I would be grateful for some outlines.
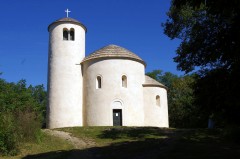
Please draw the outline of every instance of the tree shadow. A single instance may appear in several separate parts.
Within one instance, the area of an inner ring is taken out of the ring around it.
[[[101,133],[98,137],[104,139],[116,139],[124,137],[127,137],[131,139],[136,139],[138,140],[119,141],[116,143],[100,147],[94,147],[82,149],[66,150],[48,152],[39,154],[27,155],[21,159],[176,159],[174,158],[182,159],[191,158],[196,159],[200,159],[204,158],[208,159],[213,158],[220,158],[225,159],[234,158],[238,158],[240,154],[240,150],[238,146],[233,145],[222,142],[216,141],[216,132],[210,132],[206,130],[177,130],[157,128],[152,127],[148,128],[138,128],[140,127],[132,128],[123,128],[116,127],[107,129]],[[161,136],[165,136],[165,138],[161,138]]]
[[[55,151],[44,153],[31,155],[27,155],[21,159],[96,159],[123,159],[121,158],[128,159],[142,159],[147,158],[152,159],[157,158],[161,156],[162,150],[166,147],[167,143],[165,139],[146,139],[143,141],[137,141],[127,142],[115,143],[107,146],[101,147],[95,147],[83,149],[65,150],[59,151]]]
[[[157,137],[169,136],[173,135],[173,134],[176,130],[167,129],[155,127],[114,127],[105,130],[99,135],[96,137],[103,139],[113,139],[113,140],[122,138],[135,139],[139,139],[152,136]]]
[[[129,141],[118,141],[117,143],[113,143],[109,145],[101,147],[95,147],[83,149],[65,150],[48,152],[34,155],[29,155],[24,157],[23,159],[63,159],[67,158],[72,159],[78,158],[91,159],[97,158],[102,159],[123,159],[121,158],[128,159],[132,159],[137,158],[135,159],[149,158],[153,159],[159,157],[161,153],[168,143],[168,142],[171,137],[177,130],[152,127],[113,127],[105,130],[99,135],[96,137],[102,139],[110,139],[114,140],[121,139],[125,139]]]

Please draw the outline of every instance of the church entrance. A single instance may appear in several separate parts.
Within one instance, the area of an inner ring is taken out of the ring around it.
[[[113,109],[113,126],[122,126],[122,109]]]

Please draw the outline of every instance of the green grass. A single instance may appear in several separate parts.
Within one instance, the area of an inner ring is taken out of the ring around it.
[[[219,129],[210,130],[208,129],[165,129],[149,127],[93,127],[77,127],[75,128],[65,128],[60,130],[72,133],[72,135],[81,138],[89,139],[93,140],[98,144],[99,148],[93,149],[88,149],[99,156],[103,156],[102,158],[108,159],[132,158],[140,156],[144,158],[193,158],[200,159],[204,158],[208,159],[213,158],[222,158],[226,159],[233,158],[237,158],[240,154],[240,146],[227,138],[225,138],[223,130]]]
[[[239,158],[240,152],[240,145],[236,143],[232,140],[227,140],[229,139],[224,136],[225,131],[218,129],[213,130],[205,129],[195,129],[191,130],[184,130],[186,131],[184,135],[179,138],[175,139],[177,140],[171,144],[166,151],[162,156],[162,158],[179,158],[192,159],[190,158],[199,159],[205,159],[218,158],[222,159]]]
[[[156,139],[161,138],[166,138],[166,132],[172,131],[174,129],[162,129],[151,127],[76,127],[72,128],[68,128],[56,129],[61,131],[70,132],[73,136],[86,140],[90,140],[96,142],[97,144],[101,146],[110,144],[115,143],[130,141],[139,141],[152,138]]]
[[[68,128],[56,129],[71,133],[71,135],[79,138],[85,141],[92,141],[96,143],[95,146],[83,149],[75,149],[65,141],[52,136],[44,135],[44,140],[39,144],[35,143],[25,144],[21,147],[22,154],[12,159],[20,158],[25,159],[30,159],[34,158],[39,159],[46,159],[44,158],[55,159],[75,158],[92,159],[96,158],[105,159],[132,159],[136,158],[157,159],[208,159],[217,158],[224,159],[239,158],[240,154],[240,145],[225,137],[223,130],[219,129],[214,130],[202,129],[166,129],[150,127],[76,127],[72,128]],[[10,159],[9,157],[5,157],[2,159]]]
[[[61,139],[57,137],[51,136],[43,132],[42,141],[38,143],[28,142],[24,143],[19,147],[20,149],[20,154],[19,154],[16,156],[0,156],[1,159],[19,159],[25,157],[26,155],[33,154],[45,153],[53,151],[59,152],[62,150],[70,150],[74,148],[73,145],[72,145],[64,140]]]

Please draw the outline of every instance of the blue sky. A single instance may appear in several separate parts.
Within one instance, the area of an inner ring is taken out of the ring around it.
[[[26,79],[28,84],[37,85],[43,83],[46,87],[47,81],[48,39],[48,33],[47,28],[49,24],[58,19],[66,17],[65,9],[68,8],[71,10],[70,17],[78,20],[86,26],[88,30],[86,37],[86,55],[104,46],[111,44],[115,44],[126,48],[138,55],[147,63],[146,72],[158,69],[171,72],[182,76],[182,72],[177,71],[176,66],[177,64],[172,61],[176,54],[175,51],[179,44],[179,40],[170,40],[167,36],[163,34],[163,29],[160,24],[165,22],[167,18],[166,13],[170,6],[170,0],[1,0],[1,12],[0,17],[1,21],[0,28],[0,72],[2,72],[1,78],[3,78],[10,82],[16,82],[22,79]]]

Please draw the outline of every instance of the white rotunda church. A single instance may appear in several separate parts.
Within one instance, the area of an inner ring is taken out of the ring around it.
[[[78,126],[145,126],[168,127],[168,112],[167,91],[164,85],[145,75],[145,63],[142,59],[132,52],[126,49],[116,45],[108,45],[96,51],[85,57],[85,34],[87,30],[85,26],[77,20],[70,18],[62,18],[52,23],[48,26],[49,36],[48,78],[48,94],[47,117],[47,128],[56,128]]]

